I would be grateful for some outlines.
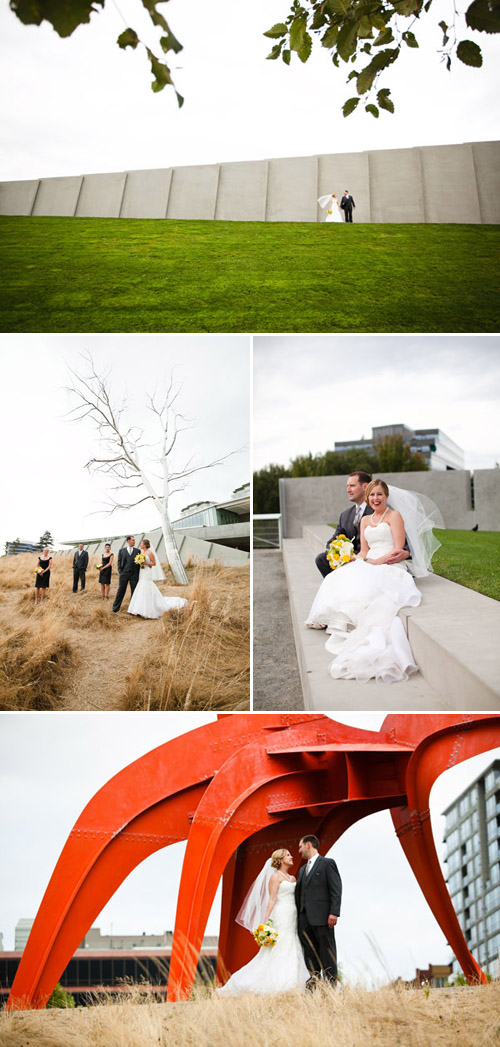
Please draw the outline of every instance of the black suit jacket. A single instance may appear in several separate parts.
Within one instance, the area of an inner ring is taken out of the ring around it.
[[[354,200],[352,196],[347,197],[343,195],[340,205],[342,209],[351,209],[356,206]]]
[[[128,546],[124,546],[119,550],[117,563],[118,573],[131,578],[138,577],[140,569],[139,565],[135,563],[135,556],[139,554],[141,550],[134,547],[130,555],[128,551]]]
[[[360,524],[355,525],[354,520],[357,506],[354,503],[350,508],[345,510],[341,513],[337,527],[326,547],[328,549],[331,542],[340,535],[343,534],[348,538],[353,541],[354,552],[359,554],[360,548]],[[370,506],[366,506],[361,518],[362,519],[365,515],[369,515],[373,514],[373,510]]]
[[[85,571],[88,566],[89,555],[87,550],[81,550],[83,551],[76,550],[74,555],[73,566],[74,569],[84,569]]]
[[[336,862],[332,859],[318,856],[309,875],[305,881],[304,888],[305,911],[309,922],[311,926],[327,926],[329,914],[339,916],[341,907],[342,883]],[[302,888],[306,866],[304,865],[299,870],[295,894],[297,908],[300,913]]]

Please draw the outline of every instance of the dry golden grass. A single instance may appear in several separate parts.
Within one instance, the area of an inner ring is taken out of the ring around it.
[[[290,993],[267,997],[247,995],[236,999],[223,999],[200,992],[190,1003],[166,1004],[153,1003],[143,994],[127,994],[106,1004],[74,1010],[4,1014],[0,1016],[0,1047],[85,1047],[250,1047],[274,1047],[278,1044],[291,1044],[296,1047],[440,1047],[494,1047],[500,1043],[500,985],[495,983],[490,986],[432,990],[385,988],[372,991],[348,988],[341,993],[324,988],[314,994]]]
[[[231,568],[213,564],[188,566],[189,585],[186,590],[175,585],[167,568],[167,579],[159,585],[165,595],[185,595],[190,603],[185,610],[169,612],[162,619],[147,621],[126,614],[128,595],[118,615],[110,611],[118,577],[113,574],[111,599],[102,601],[94,566],[96,559],[91,557],[85,593],[72,594],[72,555],[57,552],[53,557],[50,589],[42,604],[34,606],[34,571],[36,556],[27,554],[0,559],[0,710],[171,709],[249,709],[249,568]]]

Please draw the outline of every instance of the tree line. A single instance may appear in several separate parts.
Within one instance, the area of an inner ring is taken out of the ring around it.
[[[376,450],[354,449],[343,452],[329,451],[315,455],[310,454],[298,456],[291,460],[288,467],[276,464],[271,464],[253,473],[253,510],[255,514],[279,513],[279,478],[324,476],[333,475],[348,475],[357,470],[363,470],[373,475],[390,472],[425,471],[429,469],[429,465],[419,451],[413,452],[400,435],[386,437],[377,443]]]

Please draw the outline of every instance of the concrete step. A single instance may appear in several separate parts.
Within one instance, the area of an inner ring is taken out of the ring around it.
[[[314,562],[314,556],[324,548],[332,529],[321,525],[305,527],[303,539],[286,539],[283,544],[283,557],[288,586],[295,639],[306,708],[325,711],[345,709],[416,710],[498,710],[500,706],[500,659],[494,643],[495,635],[500,637],[500,603],[437,576],[417,580],[424,599],[419,607],[402,610],[401,614],[420,672],[400,683],[384,684],[372,680],[363,685],[355,681],[333,680],[327,672],[331,656],[325,649],[324,631],[306,629],[304,623],[321,579]]]

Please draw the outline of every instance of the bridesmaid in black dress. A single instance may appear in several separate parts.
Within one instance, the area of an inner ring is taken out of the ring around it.
[[[50,584],[50,571],[52,559],[49,548],[47,547],[42,550],[41,556],[38,559],[38,567],[42,569],[36,573],[35,580],[35,606],[44,599],[45,593],[48,589]]]
[[[112,569],[112,565],[114,560],[114,554],[111,553],[111,546],[108,542],[105,546],[105,552],[101,559],[101,565],[99,578],[101,589],[102,599],[109,599]]]

